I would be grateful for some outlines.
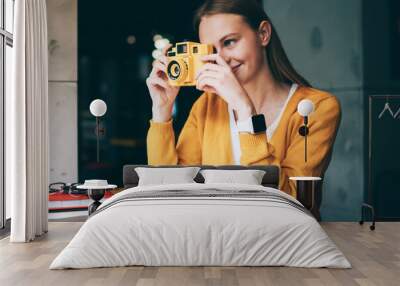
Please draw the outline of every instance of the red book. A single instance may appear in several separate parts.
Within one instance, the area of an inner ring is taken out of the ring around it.
[[[87,210],[88,205],[89,205],[94,201],[89,198],[87,194],[66,194],[61,191],[60,192],[50,193],[49,192],[48,201],[49,212],[69,211],[74,210]],[[112,194],[110,191],[106,191],[104,197],[101,201],[112,196]]]

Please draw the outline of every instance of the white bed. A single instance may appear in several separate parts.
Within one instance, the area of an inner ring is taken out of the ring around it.
[[[274,188],[251,185],[225,184],[204,184],[192,183],[160,186],[145,186],[130,188],[106,200],[81,228],[72,240],[50,265],[50,269],[105,267],[136,265],[157,266],[279,266],[350,268],[350,263],[327,235],[316,220],[293,198]],[[175,195],[156,197],[146,195],[167,192],[174,193],[176,189]],[[215,195],[216,192],[227,193],[226,196]],[[202,196],[191,196],[190,193],[198,193]]]

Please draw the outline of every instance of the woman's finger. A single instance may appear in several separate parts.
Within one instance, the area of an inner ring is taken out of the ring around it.
[[[167,79],[166,68],[166,66],[162,63],[158,61],[159,62],[154,63],[153,68],[154,74],[159,77],[163,79]]]
[[[168,58],[164,55],[162,55],[158,57],[158,60],[163,64],[166,66],[167,66],[168,62]]]
[[[217,81],[215,78],[207,76],[202,76],[197,82],[196,88],[200,90],[205,90],[205,88],[209,88],[208,89],[212,88],[214,92],[216,91]]]
[[[166,68],[164,64],[159,61],[154,61],[153,64],[153,68],[151,72],[149,77],[158,77],[164,80],[167,80],[168,78],[166,72]]]
[[[161,66],[159,65],[163,66],[166,66],[164,62],[163,62],[158,59],[157,59],[153,61],[152,64],[153,68],[155,66]]]
[[[204,92],[217,94],[217,92],[215,88],[209,85],[205,84],[200,87],[195,87],[199,90]]]
[[[199,77],[197,78],[196,85],[201,91],[205,84],[205,82],[208,82],[213,84],[212,88],[216,89],[218,85],[218,74],[220,73],[213,71],[206,71],[202,73],[201,73]],[[213,81],[208,81],[211,80]]]
[[[166,65],[168,64],[168,60],[167,55],[166,57],[168,50],[172,47],[172,43],[171,45],[170,43],[166,45],[162,50],[162,52],[158,59],[164,64]]]
[[[217,93],[215,89],[209,86],[204,86],[202,89],[202,91],[209,93],[213,93],[215,94]]]
[[[204,61],[213,61],[217,63],[219,65],[230,68],[230,67],[222,57],[218,54],[212,54],[208,55],[205,55],[201,57],[201,60]]]
[[[166,71],[166,67],[165,64],[164,64],[160,61],[157,60],[153,62],[153,69],[156,74],[158,71],[162,71],[164,72]]]
[[[215,79],[219,79],[221,75],[221,72],[217,70],[203,70],[205,71],[201,71],[196,78],[196,80],[198,80],[204,77],[211,77]]]
[[[155,86],[159,86],[165,89],[168,89],[169,87],[169,85],[167,81],[159,77],[151,76],[149,77],[148,77],[146,81],[147,85]]]
[[[206,71],[213,71],[217,72],[222,73],[221,66],[217,65],[218,64],[206,63],[198,70],[196,74],[196,79],[202,73]]]
[[[166,55],[168,50],[172,47],[172,44],[170,43],[166,45],[162,50],[162,55]]]

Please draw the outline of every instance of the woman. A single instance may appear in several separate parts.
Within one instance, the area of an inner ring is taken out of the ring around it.
[[[171,116],[173,104],[180,88],[168,86],[167,77],[165,73],[167,62],[165,55],[155,62],[147,83],[153,103],[152,111],[153,115],[147,137],[148,163],[153,165],[170,164],[195,165],[214,165],[229,164],[252,165],[266,165],[271,164],[280,166],[280,178],[279,189],[293,196],[296,195],[295,184],[289,180],[289,176],[322,176],[327,168],[340,120],[340,106],[338,100],[331,94],[311,88],[310,84],[293,69],[285,53],[275,29],[260,4],[253,0],[211,0],[204,3],[196,13],[195,24],[201,43],[212,44],[216,49],[216,53],[202,58],[206,63],[197,74],[197,89],[205,91],[194,104],[176,145],[174,135]],[[309,99],[315,104],[315,110],[309,118],[310,135],[308,139],[308,161],[304,162],[304,138],[299,135],[298,131],[304,120],[297,112],[297,104],[303,99]],[[261,119],[268,129],[257,123]]]

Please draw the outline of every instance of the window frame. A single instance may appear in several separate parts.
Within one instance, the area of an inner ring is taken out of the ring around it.
[[[0,64],[1,62],[0,71],[0,235],[5,231],[9,230],[10,224],[6,217],[6,201],[5,178],[5,102],[6,84],[8,84],[5,79],[6,75],[6,46],[13,48],[13,34],[7,31],[6,28],[7,15],[6,14],[6,0],[0,0],[1,9],[0,11],[1,15],[0,28]],[[13,7],[12,12],[13,10],[14,15],[12,15],[13,20],[15,15],[15,0],[11,0]]]

